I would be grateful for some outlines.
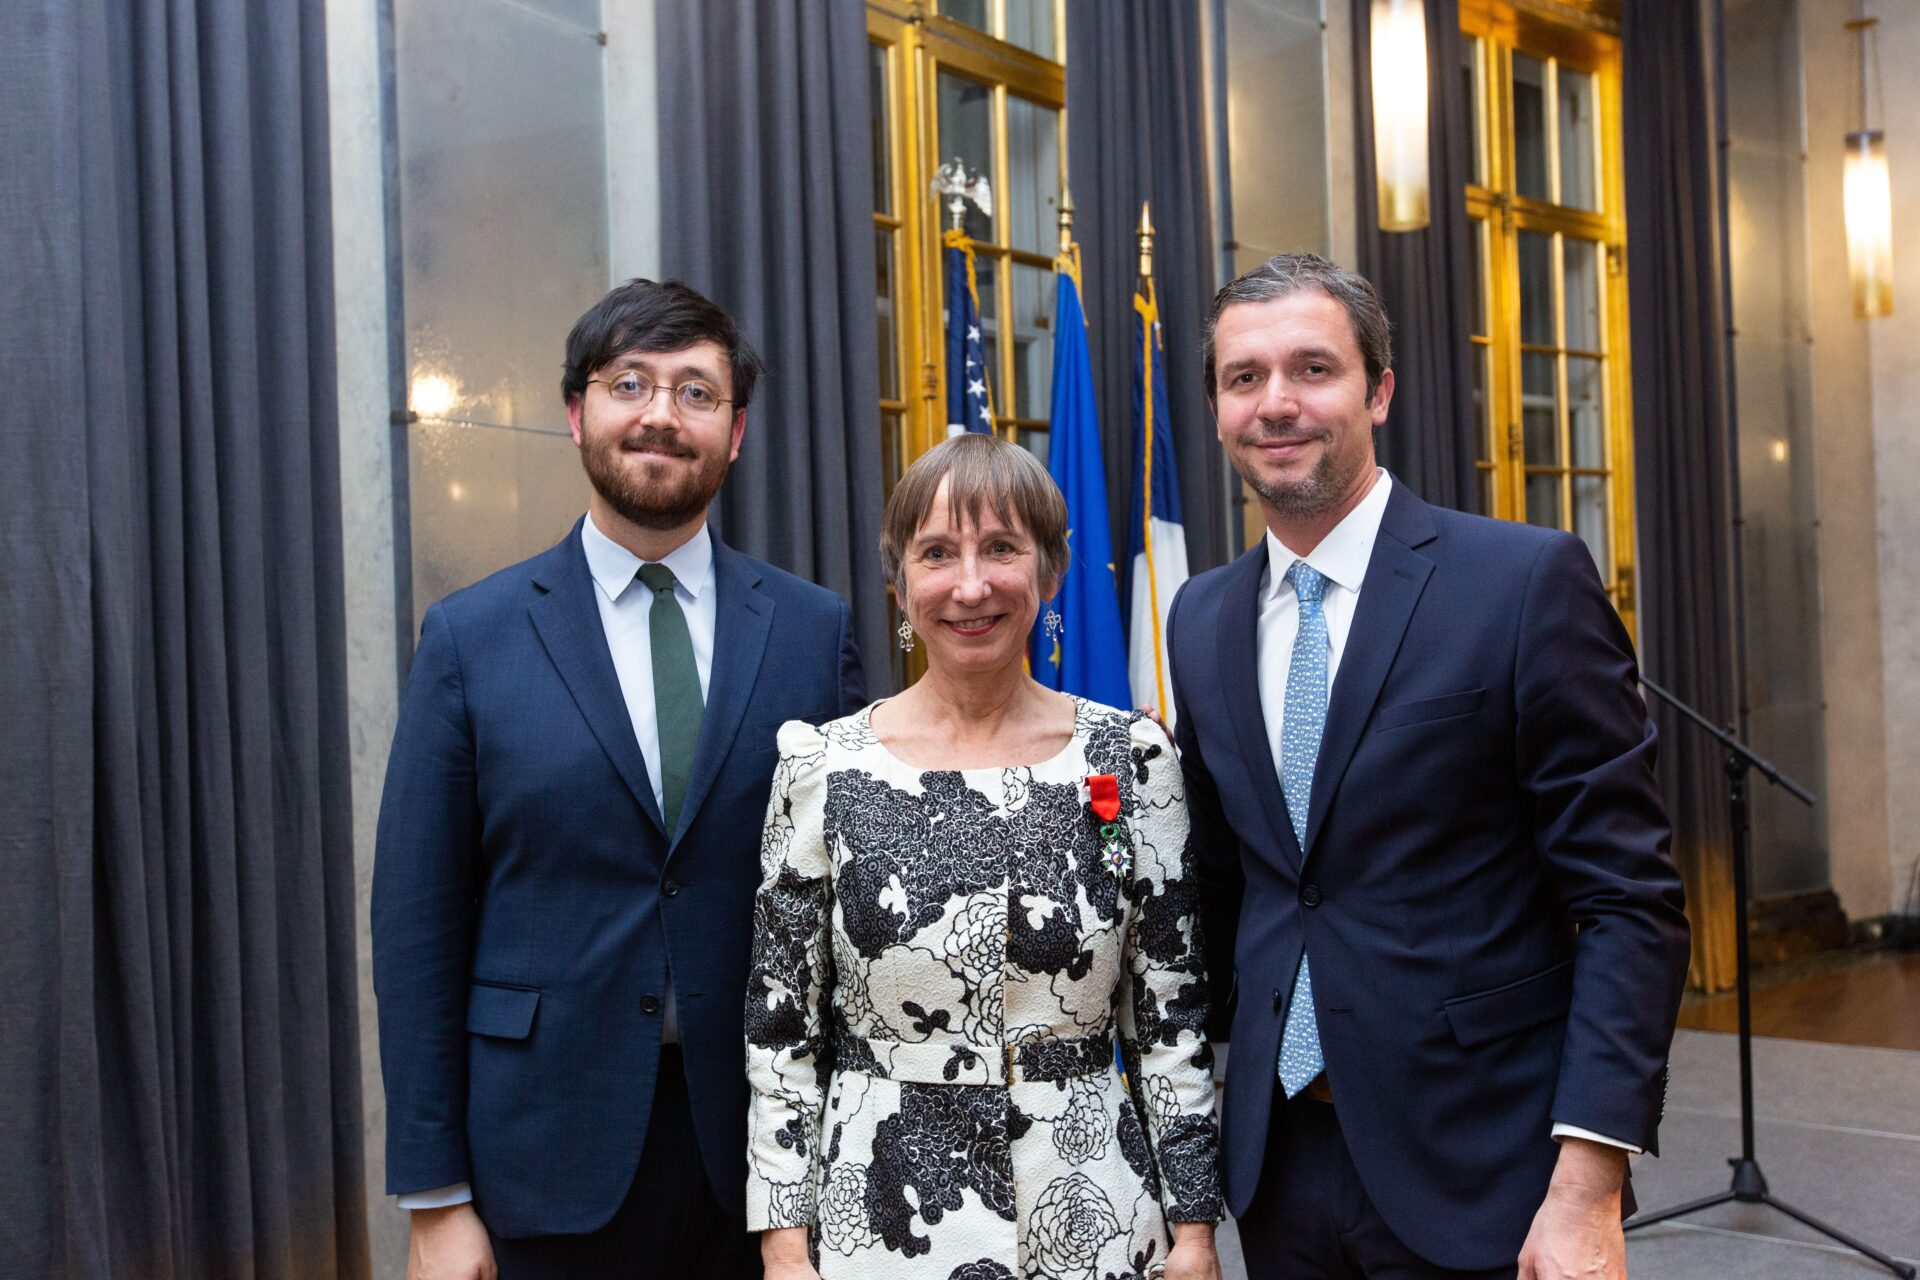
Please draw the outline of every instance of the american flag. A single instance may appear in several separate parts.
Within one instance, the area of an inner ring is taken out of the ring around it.
[[[956,230],[946,234],[946,301],[947,403],[950,435],[963,431],[992,432],[993,423],[986,356],[975,291],[972,242],[964,233]]]

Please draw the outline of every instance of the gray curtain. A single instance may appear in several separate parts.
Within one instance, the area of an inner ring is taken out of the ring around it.
[[[0,629],[0,1026],[0,1277],[359,1277],[367,1275],[358,1055],[322,5],[273,0],[23,0],[9,6],[0,56],[0,436],[0,518],[6,618]]]
[[[1474,277],[1471,225],[1462,194],[1471,174],[1472,105],[1461,72],[1462,47],[1457,0],[1425,0],[1428,42],[1430,226],[1417,232],[1384,232],[1379,228],[1372,109],[1371,0],[1354,0],[1355,163],[1359,225],[1356,269],[1375,283],[1393,323],[1395,390],[1387,421],[1377,434],[1379,460],[1429,503],[1478,512],[1483,505],[1475,464],[1478,453],[1470,342]]]
[[[1089,340],[1116,536],[1125,537],[1136,463],[1132,438],[1133,297],[1137,273],[1137,231],[1142,200],[1150,201],[1156,235],[1154,268],[1165,350],[1166,377],[1190,566],[1194,573],[1222,564],[1228,554],[1225,466],[1207,406],[1200,355],[1201,326],[1217,285],[1209,199],[1205,103],[1201,64],[1203,31],[1198,0],[1068,0],[1066,7],[1070,187],[1077,208],[1075,233],[1082,249]]]
[[[1730,724],[1735,707],[1728,438],[1723,407],[1713,151],[1699,8],[1666,0],[1627,0],[1623,15],[1623,88],[1639,585],[1640,655],[1646,674],[1714,719]],[[1675,854],[1686,880],[1694,943],[1692,981],[1713,991],[1732,984],[1734,944],[1725,782],[1719,749],[1692,726],[1656,703],[1654,713],[1664,738],[1659,770],[1675,823]]]
[[[882,498],[873,183],[865,5],[858,0],[660,0],[657,13],[660,91],[663,274],[698,287],[730,311],[771,366],[749,410],[748,436],[719,501],[717,525],[728,543],[837,591],[852,602],[870,693],[884,693],[891,682],[886,588],[877,548]]]

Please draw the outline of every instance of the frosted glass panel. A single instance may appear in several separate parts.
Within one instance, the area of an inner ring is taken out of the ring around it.
[[[414,538],[414,605],[417,617],[436,599],[557,542],[587,505],[588,485],[571,439],[564,435],[444,423],[417,425],[409,434],[410,498]]]
[[[549,546],[584,508],[586,487],[570,440],[558,387],[566,333],[608,286],[605,108],[598,0],[394,0],[403,298],[409,406],[422,417],[408,437],[415,612],[451,590]]]
[[[468,0],[468,7],[475,9],[485,6],[517,7],[550,17],[559,22],[574,26],[590,33],[597,33],[601,28],[601,0]]]
[[[1280,251],[1329,252],[1325,51],[1318,5],[1300,0],[1225,0],[1225,49],[1229,151],[1236,270],[1246,270]]]

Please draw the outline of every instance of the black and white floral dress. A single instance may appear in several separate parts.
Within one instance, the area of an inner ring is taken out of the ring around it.
[[[909,1280],[1110,1280],[1160,1276],[1170,1241],[1168,1221],[1215,1221],[1221,1214],[1204,985],[1181,773],[1166,734],[1153,720],[1077,699],[1074,739],[1048,762],[1011,768],[924,771],[897,760],[877,742],[868,709],[821,727],[786,723],[765,827],[746,1020],[750,1086],[748,1215],[751,1229],[808,1226],[822,1280],[857,1277]],[[1121,813],[1108,825],[1092,811],[1082,788],[1090,774],[1117,778]],[[1128,1075],[1114,1068],[1116,1036]]]

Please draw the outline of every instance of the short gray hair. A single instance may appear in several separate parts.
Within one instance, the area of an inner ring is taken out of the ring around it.
[[[1220,315],[1233,304],[1273,301],[1306,288],[1319,288],[1345,308],[1364,363],[1368,398],[1374,395],[1385,372],[1391,367],[1391,325],[1376,288],[1364,277],[1313,254],[1282,254],[1277,254],[1225,285],[1216,293],[1204,326],[1202,348],[1207,396],[1211,399],[1216,394],[1215,331]]]

